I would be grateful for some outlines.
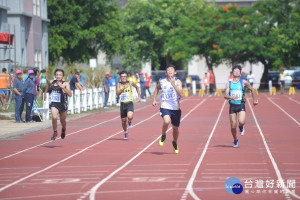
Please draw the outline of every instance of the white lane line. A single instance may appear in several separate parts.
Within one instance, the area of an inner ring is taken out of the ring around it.
[[[300,104],[300,102],[296,100],[291,97],[289,97],[289,101],[290,100],[298,104]]]
[[[116,174],[127,166],[138,157],[151,146],[161,137],[161,135],[158,137],[153,141],[137,154],[120,167],[103,179],[91,189],[90,190],[90,200],[95,200],[96,193],[97,191],[101,186],[102,185],[110,179]],[[182,121],[188,116],[196,109],[206,101],[206,99],[204,99],[184,116],[181,121]],[[168,129],[167,132],[171,130],[172,128],[172,127]]]
[[[200,200],[200,198],[194,193],[193,188],[193,184],[195,180],[196,176],[202,162],[208,148],[208,146],[215,131],[217,125],[219,121],[224,108],[227,101],[225,100],[220,110],[218,117],[212,130],[208,139],[201,155],[195,167],[191,177],[181,198],[183,200],[185,200],[189,193],[194,199]]]
[[[207,163],[207,165],[218,165],[216,166],[221,165],[266,165],[266,163]]]
[[[120,118],[120,116],[119,116],[112,118],[112,119],[101,122],[83,129],[81,129],[77,131],[70,133],[67,134],[68,137],[74,134],[90,129],[105,123],[115,120]],[[17,152],[13,154],[6,156],[2,158],[0,158],[0,161],[8,158],[19,154],[27,151],[41,146],[47,144],[51,142],[54,142],[50,140],[50,141],[45,142],[31,147]],[[136,110],[136,111],[141,110],[147,107],[149,107],[149,105],[145,106]],[[58,137],[57,140],[62,138]]]
[[[74,157],[99,144],[119,134],[125,132],[122,130],[102,140],[97,142],[92,145],[91,145],[72,155],[49,166],[43,169],[29,175],[18,180],[14,181],[14,182],[9,184],[4,187],[0,188],[0,192],[4,191],[4,190],[17,184],[25,180],[43,172],[56,166]],[[144,120],[141,121],[134,125],[133,126],[133,127],[138,125],[153,118],[155,116],[159,114],[157,113],[155,113],[155,114],[149,117]]]
[[[261,136],[266,150],[271,161],[274,169],[278,178],[278,182],[279,181],[283,183],[283,189],[289,194],[298,199],[300,199],[300,195],[299,197],[297,194],[291,192],[286,186],[276,162],[269,148],[263,133],[258,122],[252,107],[249,103],[249,106],[250,108],[255,122]]]
[[[288,113],[282,108],[272,100],[268,97],[268,100],[272,103],[277,107],[284,113],[289,117],[297,124],[300,126],[300,123]]]

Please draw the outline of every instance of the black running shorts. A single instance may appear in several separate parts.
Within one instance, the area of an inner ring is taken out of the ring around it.
[[[123,103],[122,101],[120,104],[120,112],[121,118],[127,118],[127,113],[131,111],[132,112],[134,112],[134,109],[133,102]]]
[[[66,102],[64,103],[62,103],[52,102],[49,107],[50,107],[50,111],[52,106],[53,107],[54,107],[58,109],[59,113],[61,113],[68,110],[68,107]]]
[[[246,111],[245,108],[245,104],[241,103],[243,104],[230,104],[229,113],[230,114],[238,113],[242,111]]]

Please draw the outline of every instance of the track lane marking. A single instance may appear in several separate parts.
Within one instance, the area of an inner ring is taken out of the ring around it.
[[[106,182],[110,179],[116,174],[127,166],[138,157],[151,146],[162,136],[160,134],[159,137],[158,137],[154,140],[142,150],[134,156],[124,164],[113,172],[103,179],[97,184],[88,191],[90,200],[95,200],[95,197],[98,189]],[[188,116],[196,109],[206,101],[206,99],[203,99],[203,100],[186,114],[181,120],[181,122]],[[167,132],[171,130],[172,128],[171,126],[167,131]]]
[[[279,181],[282,181],[283,185],[283,189],[289,194],[294,197],[298,199],[300,199],[300,196],[296,195],[298,194],[293,193],[287,188],[285,183],[282,178],[281,173],[273,156],[269,148],[263,133],[259,124],[258,123],[258,122],[252,107],[250,103],[249,106],[253,116],[255,122],[260,134],[266,150],[269,157],[271,161],[276,174]]]
[[[194,199],[199,200],[201,199],[194,193],[193,188],[193,184],[194,182],[199,169],[205,155],[208,148],[208,146],[215,131],[217,125],[219,121],[225,106],[225,104],[227,101],[225,100],[221,108],[218,116],[214,126],[207,141],[205,146],[199,159],[195,167],[191,177],[181,198],[181,200],[185,200],[187,197],[189,193]]]
[[[54,142],[50,140],[50,141],[45,142],[31,147],[25,149],[9,155],[4,157],[0,158],[0,161],[14,156],[27,151],[41,146],[47,144],[51,142]],[[109,120],[104,121],[88,127],[86,128],[81,129],[77,131],[73,132],[67,134],[68,137],[74,134],[90,129],[100,125],[108,122],[113,121],[120,118],[120,116],[116,116],[118,117],[115,117]],[[150,107],[151,106],[149,105],[142,107],[136,110],[136,111],[141,110],[145,108]],[[61,137],[59,137],[55,140],[57,140],[61,139]]]

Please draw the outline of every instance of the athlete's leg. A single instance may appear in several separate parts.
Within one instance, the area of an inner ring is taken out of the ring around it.
[[[57,121],[59,112],[57,108],[53,107],[51,107],[52,119],[52,126],[54,131],[57,131]]]
[[[179,134],[179,127],[173,125],[172,127],[173,129],[173,140],[177,143],[178,138]]]
[[[236,132],[236,128],[237,122],[236,124],[237,118],[237,117],[236,113],[231,114],[229,115],[230,119],[231,128],[231,132],[234,139],[235,140],[237,140]]]
[[[165,115],[163,118],[164,122],[163,123],[162,130],[162,134],[165,135],[166,135],[166,132],[169,125],[171,121],[171,119],[169,115]]]
[[[62,127],[62,129],[66,130],[64,129],[66,129],[66,125],[67,111],[63,111],[65,112],[61,112],[60,115],[60,120]]]
[[[132,111],[128,111],[127,114],[128,121],[128,125],[131,126],[131,124],[133,117],[133,112]]]
[[[127,130],[127,118],[125,117],[126,118],[121,118],[122,123],[122,127],[125,133]]]
[[[240,111],[238,115],[239,127],[240,127],[245,125],[246,113],[245,111]]]

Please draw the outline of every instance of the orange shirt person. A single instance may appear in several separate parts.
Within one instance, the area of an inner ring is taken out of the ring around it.
[[[2,72],[0,75],[0,100],[2,104],[2,111],[6,110],[5,109],[5,105],[3,97],[4,96],[6,97],[6,101],[8,101],[8,89],[7,91],[9,84],[9,75],[5,72],[7,71],[5,67],[4,69],[3,67]]]

